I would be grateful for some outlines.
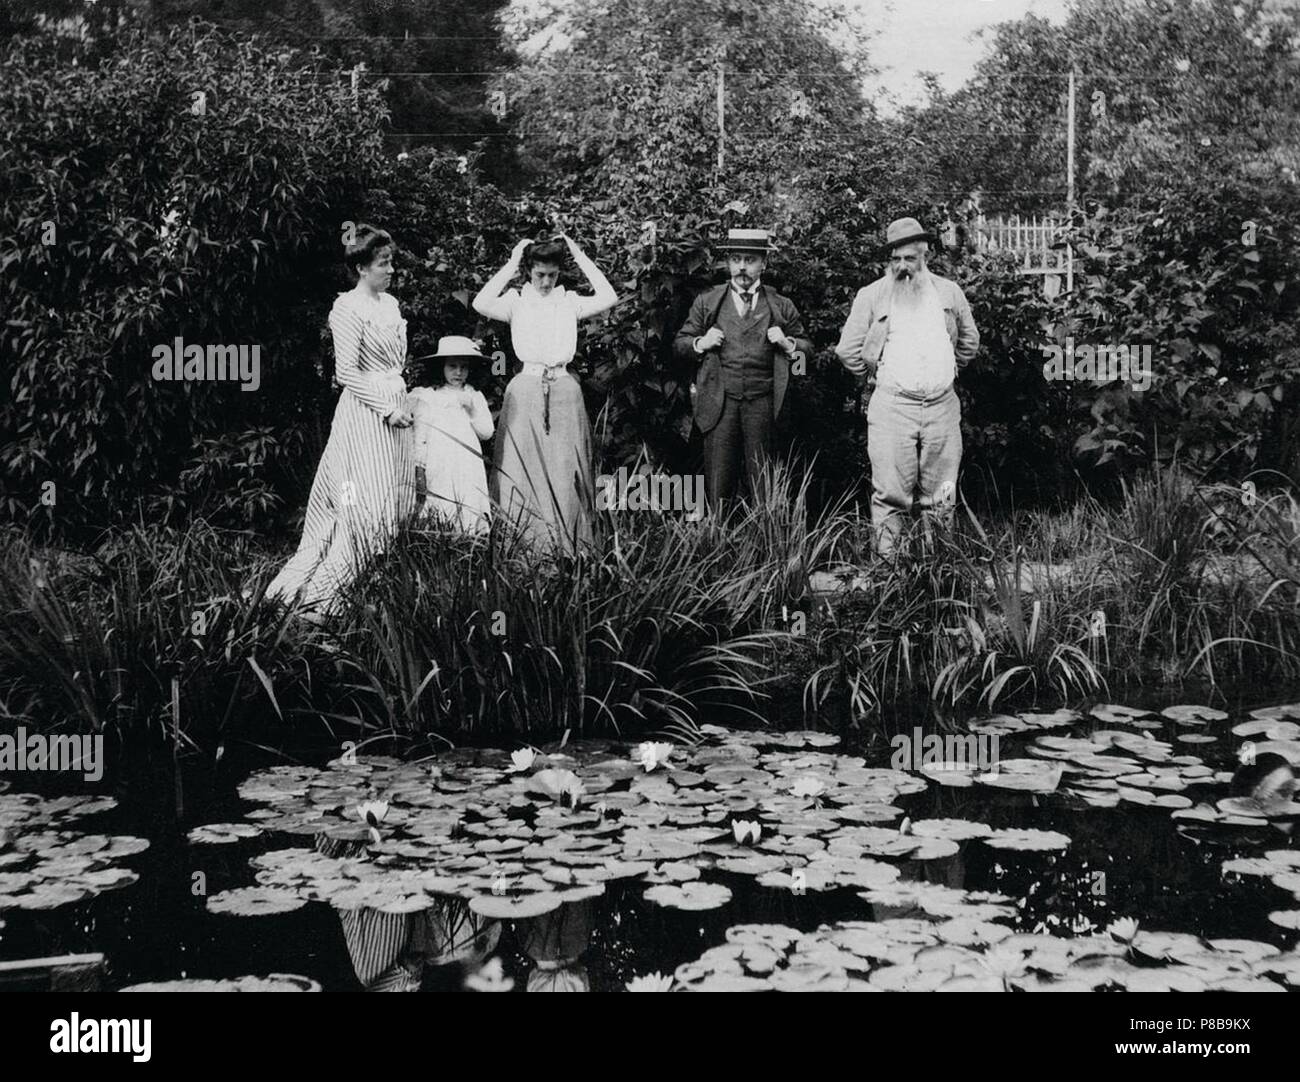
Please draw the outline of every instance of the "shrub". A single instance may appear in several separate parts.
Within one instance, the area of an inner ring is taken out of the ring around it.
[[[0,461],[8,478],[2,511],[20,522],[37,503],[43,481],[56,482],[57,502],[40,521],[70,531],[130,513],[138,496],[157,486],[174,484],[185,468],[207,469],[203,449],[256,439],[251,430],[271,423],[287,429],[320,411],[328,387],[315,362],[342,222],[354,217],[360,196],[382,160],[372,93],[354,100],[338,73],[194,26],[158,38],[128,29],[107,48],[66,55],[66,45],[44,36],[11,41],[0,60],[0,221],[0,308],[0,378],[11,391],[0,404]],[[263,382],[257,392],[242,392],[236,384],[154,382],[152,349],[179,336],[187,343],[260,344]],[[255,518],[271,506],[254,479],[242,497]]]

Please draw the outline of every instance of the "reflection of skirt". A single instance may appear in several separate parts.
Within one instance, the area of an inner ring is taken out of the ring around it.
[[[524,373],[515,376],[506,388],[495,444],[492,495],[509,521],[517,522],[529,542],[546,548],[557,544],[570,552],[575,542],[590,542],[592,477],[590,425],[578,379],[564,370],[552,380]],[[545,423],[549,387],[549,432]]]
[[[501,932],[501,923],[474,914],[463,899],[446,896],[430,896],[428,908],[412,913],[385,912],[372,908],[336,909],[356,976],[366,991],[418,991],[426,967],[459,962],[473,970],[496,948]],[[314,843],[315,850],[331,858],[359,858],[365,855],[365,843],[341,841],[317,834]]]

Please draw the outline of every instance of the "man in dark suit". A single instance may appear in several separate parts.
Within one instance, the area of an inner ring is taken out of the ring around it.
[[[763,285],[761,279],[772,244],[767,230],[733,228],[721,250],[727,254],[729,281],[699,294],[673,345],[679,357],[700,359],[694,398],[694,420],[704,437],[705,485],[710,507],[717,511],[735,498],[743,468],[751,497],[758,491],[757,483],[763,467],[772,458],[775,421],[781,412],[793,361],[801,365],[811,350],[798,310],[790,299]]]

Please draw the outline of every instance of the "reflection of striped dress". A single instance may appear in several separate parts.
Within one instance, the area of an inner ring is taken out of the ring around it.
[[[420,987],[425,967],[460,962],[474,969],[496,948],[501,932],[500,923],[470,912],[467,903],[457,897],[431,896],[429,908],[413,913],[387,913],[372,908],[336,909],[356,977],[366,991],[416,991]],[[339,841],[317,834],[313,848],[329,857],[364,857],[366,843]]]
[[[339,590],[354,580],[367,555],[381,550],[413,498],[413,481],[408,444],[410,430],[390,427],[383,419],[404,404],[405,387],[401,374],[406,355],[406,325],[395,298],[383,293],[374,301],[358,289],[338,296],[329,317],[336,357],[335,380],[342,386],[329,437],[311,489],[300,546],[268,588],[268,596],[290,600],[297,594],[305,604],[331,606]]]

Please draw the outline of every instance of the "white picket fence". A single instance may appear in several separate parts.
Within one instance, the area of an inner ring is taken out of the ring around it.
[[[1029,274],[1062,275],[1066,273],[1068,264],[1068,251],[1064,246],[1058,247],[1065,235],[1065,222],[1049,217],[1040,218],[1036,216],[1025,218],[1013,215],[1007,218],[980,219],[976,229],[977,246],[980,251],[1008,251],[1020,258],[1020,272]]]

